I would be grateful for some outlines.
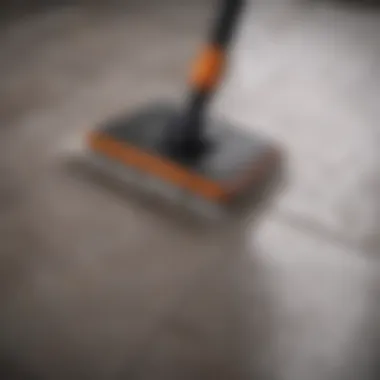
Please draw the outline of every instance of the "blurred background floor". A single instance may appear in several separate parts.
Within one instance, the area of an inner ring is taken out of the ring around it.
[[[6,377],[62,379],[183,378],[187,371],[189,378],[267,378],[296,380],[376,378],[378,319],[377,284],[378,271],[379,171],[379,50],[380,14],[373,10],[331,4],[326,1],[250,1],[233,53],[227,82],[215,103],[214,111],[245,127],[256,129],[278,141],[288,153],[288,185],[255,230],[247,226],[249,257],[225,253],[218,255],[194,237],[185,237],[177,230],[160,229],[164,239],[144,248],[139,259],[130,258],[131,245],[147,236],[146,224],[127,225],[136,238],[132,244],[125,230],[132,211],[85,185],[64,180],[54,169],[53,155],[65,137],[110,115],[157,98],[178,98],[184,90],[184,74],[207,29],[207,23],[213,15],[214,1],[143,1],[95,3],[86,2],[32,7],[3,14],[1,31],[0,90],[0,197],[1,347]],[[237,348],[221,349],[231,345],[232,322],[227,322],[233,308],[243,311],[246,320],[245,365],[242,371]],[[241,309],[233,303],[245,290]],[[244,280],[244,285],[232,285],[230,278]],[[26,375],[14,372],[16,367],[26,371]],[[171,249],[171,233],[176,242]]]

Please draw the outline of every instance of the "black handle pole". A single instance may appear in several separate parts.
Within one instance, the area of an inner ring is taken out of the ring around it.
[[[216,20],[206,47],[196,62],[191,80],[191,92],[183,113],[172,127],[169,138],[171,150],[174,154],[181,157],[190,159],[195,158],[205,149],[204,128],[204,119],[206,108],[222,76],[225,60],[226,53],[237,25],[238,17],[241,12],[244,0],[221,0],[221,9]]]
[[[243,6],[243,0],[224,0],[222,5],[223,7],[218,19],[216,21],[215,28],[212,34],[211,43],[225,49],[228,45],[231,39],[237,23],[238,17]]]

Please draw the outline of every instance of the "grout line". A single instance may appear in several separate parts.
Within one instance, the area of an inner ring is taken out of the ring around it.
[[[308,233],[320,238],[324,239],[326,242],[341,246],[342,247],[354,252],[361,252],[370,253],[363,243],[359,243],[345,237],[341,234],[332,232],[327,228],[321,224],[295,213],[278,210],[277,209],[273,215],[281,222],[300,231]]]

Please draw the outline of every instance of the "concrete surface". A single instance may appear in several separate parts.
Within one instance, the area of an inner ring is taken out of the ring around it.
[[[67,7],[37,12],[6,24],[1,31],[0,148],[0,258],[1,282],[0,345],[2,378],[71,379],[232,379],[244,378],[304,380],[376,378],[378,335],[377,268],[379,200],[378,195],[378,133],[379,51],[377,41],[379,14],[308,2],[271,2],[250,3],[234,52],[228,80],[213,110],[248,128],[255,128],[279,141],[288,152],[288,185],[258,226],[231,224],[218,231],[191,228],[131,200],[121,199],[61,170],[56,154],[63,141],[74,132],[85,130],[106,116],[161,97],[178,99],[184,90],[183,75],[212,13],[211,3],[144,4],[131,7]]]

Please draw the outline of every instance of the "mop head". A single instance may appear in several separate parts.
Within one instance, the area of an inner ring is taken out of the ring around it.
[[[97,175],[147,195],[169,204],[175,205],[207,218],[218,219],[243,211],[252,200],[269,193],[278,178],[281,160],[279,150],[262,137],[250,134],[224,122],[209,120],[207,126],[207,139],[211,143],[210,148],[198,161],[186,163],[175,159],[165,151],[163,141],[167,127],[178,115],[178,111],[173,107],[165,105],[154,105],[138,111],[134,114],[125,116],[106,122],[84,136],[76,138],[76,144],[70,144],[71,149],[66,152],[71,161],[96,171]]]

